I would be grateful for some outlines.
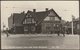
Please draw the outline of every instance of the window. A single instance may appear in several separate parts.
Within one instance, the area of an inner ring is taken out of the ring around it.
[[[32,18],[28,17],[30,18],[25,18],[25,21],[24,19],[23,24],[25,24],[36,23],[36,21]]]
[[[28,17],[32,17],[30,13],[29,13],[25,16]]]
[[[53,21],[54,21],[55,18],[54,17],[50,17],[50,20]]]
[[[45,18],[44,21],[54,21],[55,17],[54,19],[54,16],[51,17],[49,16]]]
[[[50,16],[55,16],[54,12],[50,12],[49,15]]]
[[[28,27],[26,27],[28,26],[24,27],[24,31],[28,31]]]
[[[54,27],[57,25],[53,24]]]
[[[79,29],[79,24],[77,24],[77,29]]]
[[[55,17],[55,21],[59,21],[59,18],[57,17]]]
[[[33,26],[31,26],[31,30],[34,31],[35,31],[35,27]]]
[[[50,17],[47,17],[43,20],[45,21],[49,21],[50,19]]]
[[[32,19],[32,23],[36,23],[34,19]]]
[[[32,21],[32,19],[31,18],[27,18],[26,22],[29,23],[33,22]]]
[[[23,24],[26,24],[26,18],[23,22]]]
[[[48,26],[45,28],[48,30],[51,28]]]

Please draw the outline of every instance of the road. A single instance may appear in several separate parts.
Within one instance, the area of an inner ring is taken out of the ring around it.
[[[5,34],[4,37],[2,34],[1,41],[1,48],[4,49],[15,49],[13,48],[20,49],[79,49],[79,35],[66,35],[65,37],[61,35],[62,36],[58,36],[54,34],[48,35],[29,35],[25,34],[21,35],[23,34],[19,35],[20,34],[16,35],[11,35],[8,37],[7,38]]]

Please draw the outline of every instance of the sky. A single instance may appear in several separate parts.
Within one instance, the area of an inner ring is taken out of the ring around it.
[[[74,18],[78,18],[79,16],[79,2],[77,1],[1,1],[1,29],[3,29],[2,25],[3,27],[3,22],[6,26],[7,29],[8,25],[8,16],[9,18],[11,14],[14,13],[22,13],[20,12],[25,11],[25,13],[29,10],[33,11],[31,10],[36,9],[36,11],[45,11],[45,8],[51,9],[52,7],[56,12],[63,20],[67,21],[71,21],[72,19],[72,15],[76,17]]]

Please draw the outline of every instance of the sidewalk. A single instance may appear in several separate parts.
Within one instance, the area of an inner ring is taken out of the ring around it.
[[[33,35],[33,34],[16,34],[16,35],[12,35],[11,33],[10,36],[8,38],[6,38],[6,35],[5,38],[3,38],[1,39],[2,42],[1,44],[2,44],[2,48],[4,48],[7,47],[9,50],[10,48],[8,48],[8,47],[10,47],[14,49],[16,47],[16,49],[19,49],[18,47],[21,47],[21,49],[24,48],[26,49],[26,47],[31,46],[31,47],[35,47],[36,46],[38,47],[38,46],[43,46],[44,47],[44,46],[47,46],[48,48],[50,48],[50,49],[79,49],[79,35],[65,35],[65,37],[64,37],[61,35],[61,36],[57,36],[57,34],[50,34],[49,36],[48,34],[35,34]],[[48,35],[48,36],[47,35]],[[36,38],[35,37],[36,37]],[[14,48],[13,47],[14,47]]]

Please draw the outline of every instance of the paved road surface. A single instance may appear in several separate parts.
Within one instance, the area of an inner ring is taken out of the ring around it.
[[[29,35],[25,34],[26,35],[22,34],[24,35],[21,34],[19,35],[11,35],[8,37],[5,36],[7,35],[2,35],[1,40],[1,45],[2,49],[15,49],[13,48],[19,49],[23,49],[21,48],[28,49],[79,49],[79,35],[66,35],[64,38],[61,34],[61,36],[58,36],[54,34],[48,36],[46,35],[35,35],[37,36],[33,35]]]

